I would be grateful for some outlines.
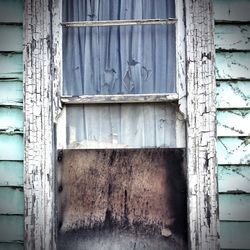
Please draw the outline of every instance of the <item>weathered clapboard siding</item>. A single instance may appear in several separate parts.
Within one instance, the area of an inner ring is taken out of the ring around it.
[[[23,21],[23,6],[24,1],[22,0],[0,0],[0,23],[22,23]]]
[[[23,40],[22,38],[23,34],[23,30],[21,25],[0,25],[0,51],[15,51],[22,52],[23,46]]]
[[[18,53],[0,53],[0,78],[14,79],[19,78],[17,79],[22,79],[23,67],[22,54]]]
[[[0,187],[0,214],[15,214],[15,215],[24,213],[24,208],[23,203],[24,197],[23,190],[22,188],[12,187]]]
[[[21,161],[0,161],[0,186],[10,186],[19,187],[23,186],[23,162]]]
[[[21,243],[0,243],[0,250],[23,250],[24,248],[23,244]]]
[[[250,213],[250,195],[242,194],[230,194],[232,195],[225,194],[221,194],[219,197],[219,202],[220,220],[229,221],[249,221]]]
[[[222,109],[239,108],[239,109],[244,108],[250,108],[250,81],[219,81],[218,79],[217,84],[217,107],[218,109]]]
[[[221,248],[228,249],[249,249],[250,243],[250,222],[227,222],[221,221],[220,226],[221,236],[222,234],[221,241]]]
[[[0,93],[3,93],[1,94],[0,95],[0,105],[15,105],[19,106],[22,105],[23,97],[23,86],[22,81],[8,80],[0,80]]]
[[[18,241],[19,242],[23,240],[24,234],[23,236],[24,228],[24,220],[23,216],[17,215],[10,215],[12,216],[6,215],[0,215],[0,242],[14,242]]]
[[[238,109],[234,110],[222,110],[217,112],[217,136],[249,136],[250,134],[250,110],[245,110]]]
[[[0,105],[0,130],[15,131],[21,131],[23,128],[23,113],[22,108],[10,107],[6,107],[8,106],[2,107]]]
[[[217,52],[216,57],[216,76],[217,80],[224,79],[250,79],[250,52]]]
[[[12,160],[17,161],[23,160],[23,136],[20,134],[0,134],[0,160],[9,161],[7,160],[14,161]]]
[[[229,165],[231,166],[219,166],[218,171],[218,182],[219,192],[224,193],[250,193],[250,168],[247,166],[233,166]]]
[[[250,10],[250,1],[248,0],[214,0],[214,6],[215,12],[214,17],[217,22],[221,21],[228,22],[245,22],[250,21],[249,8]]]

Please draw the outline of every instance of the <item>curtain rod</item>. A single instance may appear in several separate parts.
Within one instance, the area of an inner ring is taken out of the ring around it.
[[[119,26],[138,25],[148,25],[171,24],[175,24],[177,21],[177,19],[173,18],[170,18],[166,19],[142,19],[122,20],[115,20],[95,21],[86,21],[66,22],[62,22],[61,25],[65,27],[100,27],[115,26]]]

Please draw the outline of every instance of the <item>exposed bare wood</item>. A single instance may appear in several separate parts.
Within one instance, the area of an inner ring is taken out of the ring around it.
[[[167,94],[141,94],[135,95],[131,94],[127,95],[96,95],[90,96],[92,95],[77,96],[79,97],[63,96],[61,98],[61,102],[67,104],[88,104],[109,103],[131,103],[152,102],[171,102],[178,101],[178,94],[176,93],[171,93]]]
[[[25,157],[24,161],[25,169],[25,181],[24,185],[25,199],[25,249],[55,249],[55,240],[53,223],[54,218],[53,167],[53,129],[52,106],[53,99],[52,94],[52,86],[51,77],[52,73],[51,54],[51,29],[50,25],[51,17],[51,1],[47,0],[42,1],[36,0],[26,0],[24,17],[25,43],[24,51],[25,69],[24,81],[25,87],[25,109]]]
[[[175,24],[177,21],[178,20],[174,18],[170,18],[168,19],[142,19],[122,20],[118,20],[92,21],[88,21],[68,22],[62,22],[61,25],[65,27],[100,27],[115,26],[142,25],[157,25],[162,24],[160,25],[167,24]]]
[[[215,105],[215,75],[214,71],[215,57],[214,38],[213,34],[214,28],[212,0],[196,1],[186,0],[186,27],[187,55],[187,89],[188,93],[187,100],[188,119],[187,124],[187,146],[188,184],[189,188],[188,201],[188,206],[190,249],[219,249],[218,234],[217,181],[217,175],[215,149],[215,114],[216,110]]]

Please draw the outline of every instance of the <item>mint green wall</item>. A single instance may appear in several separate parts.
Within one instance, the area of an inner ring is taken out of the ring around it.
[[[23,91],[23,86],[22,82],[23,66],[22,52],[23,48],[23,29],[22,25],[23,19],[23,0],[0,0],[0,250],[19,250],[23,249],[24,231],[24,204],[23,181]]]

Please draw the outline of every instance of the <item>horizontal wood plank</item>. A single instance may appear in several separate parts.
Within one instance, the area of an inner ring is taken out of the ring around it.
[[[0,160],[16,160],[18,161],[23,160],[24,149],[23,148],[23,137],[22,135],[14,134],[12,135],[0,134]]]
[[[23,61],[22,54],[10,53],[0,53],[0,78],[15,78],[22,79],[23,69]]]
[[[250,38],[249,40],[250,34],[250,25],[225,25],[217,24],[215,27],[215,47],[216,49],[229,50],[250,50]]]
[[[224,249],[249,249],[250,243],[250,222],[225,222],[221,221],[220,224],[220,236],[221,234],[220,240],[221,248]]]
[[[217,108],[250,108],[250,81],[238,81],[234,82],[228,81],[227,82],[217,81]]]
[[[4,242],[23,241],[24,239],[24,218],[23,216],[9,215],[0,215],[0,242]]]
[[[220,220],[229,221],[250,221],[250,195],[240,195],[224,194],[220,194],[219,197],[219,214]]]
[[[23,30],[22,26],[18,25],[0,25],[0,51],[15,51],[22,52],[23,46]]]
[[[250,149],[250,139],[246,137],[240,138],[227,138],[221,137],[223,138],[218,138],[217,143],[217,154],[218,164],[224,165],[225,164],[233,164],[231,165],[238,164],[250,164],[250,153],[249,155]]]
[[[245,22],[250,21],[249,8],[250,10],[250,1],[248,0],[214,0],[214,9],[215,13],[214,15],[215,21],[227,21],[231,22],[233,21],[240,22],[238,21]]]
[[[218,184],[219,192],[237,193],[238,192],[246,193],[250,193],[250,166],[219,166],[218,169]]]
[[[13,130],[11,131],[18,130],[23,130],[23,113],[22,109],[18,108],[8,107],[1,107],[0,105],[0,130],[9,130],[7,131]]]
[[[22,81],[16,81],[4,80],[0,80],[0,105],[3,104],[10,104],[14,105],[15,103],[18,105],[23,102],[23,85]]]
[[[0,188],[0,214],[16,214],[14,215],[20,214],[24,214],[24,196],[23,189],[21,188],[1,187]]]
[[[217,135],[220,136],[249,136],[250,134],[250,110],[245,110],[237,109],[239,110],[235,110],[217,111]]]
[[[0,250],[24,250],[24,245],[21,243],[0,243]]]
[[[0,186],[23,186],[23,162],[13,161],[0,161]]]
[[[22,23],[23,21],[23,5],[24,1],[22,0],[0,0],[0,23]]]
[[[250,68],[249,70],[250,64],[250,52],[218,52],[216,55],[216,77],[218,80],[223,79],[250,79]]]

